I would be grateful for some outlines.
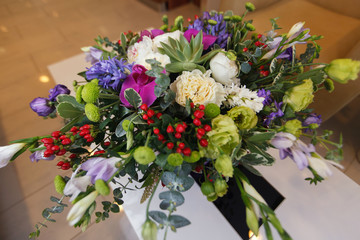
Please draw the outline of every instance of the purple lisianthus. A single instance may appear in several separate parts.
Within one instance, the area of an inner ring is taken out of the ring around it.
[[[38,97],[31,101],[30,106],[30,108],[40,116],[46,117],[47,116],[52,113],[55,109],[55,107],[51,105],[50,99]]]
[[[203,46],[203,49],[206,50],[215,43],[215,42],[217,38],[218,37],[210,35],[204,34],[203,33],[203,38],[202,42]],[[192,37],[196,37],[196,35],[201,31],[199,31],[195,29],[188,29],[188,30],[184,32],[184,37],[186,38],[188,42],[190,42]]]
[[[260,89],[259,89],[257,93],[257,94],[259,97],[263,97],[264,99],[263,104],[266,105],[270,105],[272,103],[271,92],[270,90]]]
[[[309,126],[311,124],[315,124],[320,125],[322,122],[321,115],[315,114],[316,113],[311,113],[303,122],[303,126]]]
[[[89,50],[85,52],[85,59],[87,62],[91,62],[91,64],[94,64],[99,61],[103,53],[103,51],[94,47],[89,47],[91,48],[85,48]]]
[[[155,85],[156,85],[154,76],[153,78],[147,75],[146,74],[147,69],[141,65],[134,65],[132,69],[132,72],[126,79],[123,83],[122,86],[120,93],[120,99],[123,104],[127,107],[132,107],[126,99],[124,94],[125,90],[129,88],[133,88],[136,92],[138,92],[142,99],[142,102],[148,105],[149,106],[151,106],[156,99],[157,98],[154,92]]]
[[[49,90],[49,100],[52,101],[56,101],[56,97],[61,94],[70,94],[70,91],[65,85],[59,84],[54,87],[54,88]]]
[[[53,160],[55,157],[55,155],[53,155],[49,157],[44,157],[44,151],[46,150],[38,150],[40,151],[36,151],[30,155],[30,160],[33,162],[37,162],[41,160]]]
[[[86,71],[86,75],[87,79],[91,80],[95,78],[99,80],[99,85],[106,89],[111,88],[115,90],[115,91],[119,91],[121,86],[122,81],[128,76],[128,72],[130,72],[133,64],[127,64],[126,60],[122,59],[119,60],[115,57],[110,60],[110,56],[108,60],[101,60],[92,66]]]
[[[145,30],[141,31],[139,40],[138,41],[138,42],[142,41],[144,36],[146,36],[152,39],[156,37],[157,36],[164,34],[164,31],[159,29],[152,29],[151,31]]]
[[[108,158],[96,157],[88,160],[85,163],[81,164],[81,169],[87,171],[86,175],[91,177],[91,182],[94,184],[96,180],[101,179],[105,181],[108,181],[118,169],[115,166],[116,163],[121,160],[121,159],[114,157]]]

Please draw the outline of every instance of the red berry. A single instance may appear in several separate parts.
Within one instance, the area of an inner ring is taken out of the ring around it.
[[[193,102],[190,102],[190,107],[193,108],[195,107],[193,106],[195,106]]]
[[[85,141],[90,142],[94,141],[94,139],[92,136]]]
[[[174,136],[176,137],[174,138],[180,139],[182,135],[180,134],[182,133],[176,132]]]
[[[178,124],[176,127],[176,132],[181,133],[185,131],[185,127],[181,124]]]
[[[269,45],[264,45],[263,48],[265,48]]]
[[[208,141],[205,139],[201,139],[199,142],[202,147],[207,147],[208,145]]]
[[[262,65],[258,68],[261,70],[265,69],[264,68],[264,65]]]
[[[106,141],[105,143],[104,141],[104,146],[110,146],[111,144],[111,142],[110,141]]]
[[[55,131],[53,132],[52,132],[51,136],[55,138],[59,138],[61,133],[60,131]]]
[[[60,149],[56,154],[57,156],[61,156],[65,154],[66,153],[66,149]]]
[[[158,135],[160,132],[161,131],[157,128],[156,128],[153,130],[154,134]]]
[[[205,126],[203,127],[206,132],[208,132],[212,130],[211,126],[206,124],[207,125],[203,125]]]
[[[45,143],[44,145],[47,149],[51,149],[54,145],[51,143]]]
[[[182,124],[184,127],[185,128],[187,128],[187,125],[184,121]]]
[[[142,104],[140,107],[141,110],[146,111],[148,108],[147,104]]]
[[[53,150],[55,152],[60,150],[60,147],[56,145],[52,146],[51,150]]]
[[[189,156],[191,155],[191,149],[188,147],[184,149],[183,148],[182,152],[184,155]]]
[[[68,157],[71,159],[77,158],[77,155],[76,154],[72,154]]]
[[[159,120],[162,115],[162,112],[161,114],[160,112],[156,114],[156,116]]]
[[[150,117],[146,114],[145,113],[142,117],[144,120],[148,120],[149,118]]]
[[[164,140],[164,136],[161,134],[158,135],[158,140],[160,141]]]
[[[50,149],[46,149],[48,150],[45,150],[43,154],[44,156],[45,157],[49,157],[53,155],[55,153]]]
[[[198,133],[197,132],[196,136],[199,140],[202,139],[203,135],[201,135]]]
[[[264,44],[259,41],[256,41],[255,44],[258,48],[259,47],[263,45]]]
[[[203,135],[207,132],[202,128],[199,128],[197,131],[198,134]]]
[[[204,105],[200,105],[199,108],[201,110],[205,110],[205,106]]]
[[[57,166],[61,166],[65,163],[63,161],[59,161],[57,164]]]
[[[118,40],[117,42],[120,46],[121,44],[121,40]]]
[[[261,34],[258,34],[257,37],[258,38],[260,39],[262,36]]]
[[[249,49],[245,47],[244,49],[243,47],[243,52],[247,52],[248,50]]]
[[[197,15],[195,15],[194,18],[197,19],[200,17]]]
[[[66,162],[61,166],[61,169],[66,170],[68,170],[70,167],[70,163]]]
[[[41,142],[45,144],[51,144],[55,141],[51,138],[44,138],[40,140],[42,141]]]
[[[182,153],[182,149],[178,148],[176,150],[177,153]]]
[[[94,155],[102,154],[106,152],[104,150],[100,150],[95,152],[94,151]]]
[[[201,119],[204,115],[204,111],[196,110],[193,115],[197,118]]]
[[[269,71],[263,71],[264,78],[265,77],[269,75]]]
[[[194,125],[196,126],[200,126],[201,124],[201,120],[197,118],[196,117],[193,121]]]
[[[179,147],[180,149],[184,149],[185,148],[185,144],[183,143],[179,143]]]
[[[61,142],[63,145],[67,145],[71,144],[72,140],[71,142],[71,139],[67,138],[63,139]]]
[[[150,108],[147,112],[148,117],[151,118],[155,115],[155,112],[151,109]]]
[[[80,126],[80,130],[86,129],[90,129],[91,128],[89,124],[87,124],[83,125],[81,128]]]
[[[166,133],[170,133],[174,132],[174,128],[170,125],[168,126],[166,131],[168,132]]]
[[[78,130],[79,129],[75,126],[71,128],[70,131],[71,132],[77,132]]]
[[[149,125],[154,123],[156,122],[152,119],[148,119],[150,120],[147,120],[147,124]]]
[[[198,165],[197,167],[196,165],[195,171],[199,173],[199,171],[200,173],[203,168],[202,166]]]
[[[83,137],[91,132],[87,129],[85,129],[80,131],[79,135]]]
[[[248,62],[248,63],[251,67],[253,64],[252,62]]]
[[[60,140],[66,139],[68,137],[66,135],[62,135],[61,137],[60,135]]]
[[[84,137],[84,139],[88,139],[93,137],[89,134],[86,134]]]
[[[169,149],[173,149],[174,145],[174,143],[170,142],[168,143],[167,144],[167,148]]]
[[[187,18],[187,21],[190,22],[192,21],[191,18]]]

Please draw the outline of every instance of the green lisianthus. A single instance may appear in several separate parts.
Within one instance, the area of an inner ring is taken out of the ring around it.
[[[233,177],[233,172],[234,170],[232,165],[232,161],[229,155],[223,154],[221,154],[216,160],[215,165],[215,169],[221,174],[227,177]]]
[[[311,79],[305,79],[303,83],[292,88],[286,91],[283,100],[283,102],[288,104],[295,112],[298,112],[307,108],[308,106],[313,100],[314,95],[313,94],[313,83]]]
[[[301,121],[297,120],[298,119],[294,119],[286,122],[284,126],[284,131],[292,134],[298,138],[299,136],[300,138],[302,125]]]
[[[225,180],[220,178],[217,178],[215,181],[214,185],[216,194],[218,195],[216,196],[222,197],[226,194],[228,190],[228,186]]]
[[[237,128],[233,120],[228,116],[224,115],[220,115],[211,120],[212,126],[212,130],[207,133],[209,144],[206,148],[200,147],[200,154],[202,157],[206,157],[214,159],[220,155],[220,151],[228,155],[230,155],[235,147],[240,143],[240,136]]]
[[[348,82],[348,80],[356,80],[360,71],[360,61],[358,61],[350,59],[336,59],[331,62],[325,69],[326,74],[332,79],[340,83],[344,84]]]
[[[228,114],[227,115],[233,119],[236,125],[239,129],[250,129],[255,127],[257,123],[258,119],[255,112],[251,109],[247,107],[243,106],[236,106],[226,113]]]

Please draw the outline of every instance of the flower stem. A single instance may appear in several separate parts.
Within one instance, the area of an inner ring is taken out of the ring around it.
[[[105,110],[105,109],[109,108],[109,107],[119,103],[121,101],[119,100],[117,101],[116,101],[99,109],[101,111]]]

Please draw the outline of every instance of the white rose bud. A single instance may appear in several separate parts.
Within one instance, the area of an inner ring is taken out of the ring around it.
[[[224,53],[220,52],[219,51],[210,61],[210,68],[212,72],[212,76],[216,81],[225,85],[230,85],[234,83],[236,84],[239,80],[235,77],[238,75],[239,70],[237,65],[235,61],[230,60]]]

